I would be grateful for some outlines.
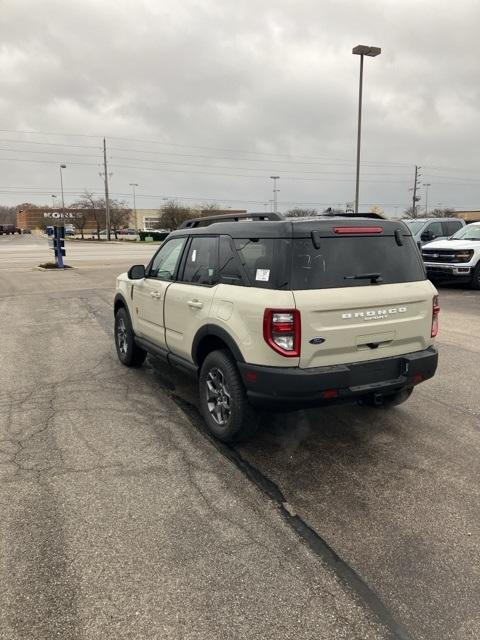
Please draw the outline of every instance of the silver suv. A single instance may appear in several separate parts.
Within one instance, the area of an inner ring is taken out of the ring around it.
[[[114,305],[116,346],[119,359],[126,366],[141,366],[148,352],[190,373],[198,379],[201,409],[209,430],[223,442],[247,438],[257,427],[257,407],[294,408],[351,401],[377,407],[389,407],[406,401],[417,384],[435,375],[438,354],[433,343],[438,329],[438,302],[436,290],[426,276],[421,256],[408,228],[402,223],[366,217],[328,217],[287,220],[251,214],[218,222],[218,218],[199,219],[170,234],[147,266],[137,265],[118,277]]]
[[[407,219],[403,220],[410,230],[415,240],[420,247],[429,242],[436,240],[443,240],[453,235],[463,227],[465,226],[465,221],[461,218],[418,218],[414,219]]]

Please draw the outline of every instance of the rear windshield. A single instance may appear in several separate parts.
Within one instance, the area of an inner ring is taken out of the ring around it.
[[[293,240],[292,272],[291,285],[293,290],[369,286],[374,283],[383,284],[401,283],[424,280],[426,276],[418,249],[411,236],[402,236],[403,245],[399,246],[393,236],[369,237],[321,237],[320,249],[315,248],[310,238],[298,238]]]

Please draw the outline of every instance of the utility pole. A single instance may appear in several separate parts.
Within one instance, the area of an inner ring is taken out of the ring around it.
[[[414,187],[410,190],[413,191],[412,204],[412,218],[417,218],[417,201],[421,200],[417,193],[419,185],[418,183],[421,176],[419,172],[420,166],[415,165]]]
[[[271,180],[272,179],[274,183],[273,190],[274,213],[277,213],[277,194],[279,191],[279,189],[277,189],[277,180],[281,177],[277,176],[271,176]]]
[[[110,233],[110,215],[109,196],[108,175],[107,162],[106,145],[106,141],[104,137],[103,141],[104,161],[104,173],[105,195],[105,203],[106,223],[106,227],[107,239],[109,242],[111,238]]]
[[[423,186],[426,187],[425,206],[425,215],[428,216],[428,190],[431,185],[431,183],[423,183]]]

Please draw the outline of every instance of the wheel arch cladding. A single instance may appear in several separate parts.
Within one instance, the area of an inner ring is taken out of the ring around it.
[[[125,308],[128,314],[128,307],[125,299],[123,295],[119,293],[118,292],[115,296],[114,301],[114,315],[117,315],[116,314],[120,308]]]
[[[199,329],[193,341],[192,348],[192,360],[200,367],[208,353],[215,350],[227,348],[232,354],[236,361],[241,362],[245,361],[241,352],[234,339],[223,329],[214,325],[207,325]]]

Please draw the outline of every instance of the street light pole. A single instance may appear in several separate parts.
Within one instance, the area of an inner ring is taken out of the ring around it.
[[[53,208],[57,208],[56,201],[57,196],[53,194],[51,195],[53,204]]]
[[[428,190],[431,185],[431,183],[425,183],[422,185],[426,187],[425,206],[425,215],[428,216]]]
[[[137,211],[136,208],[136,195],[135,188],[139,186],[138,183],[129,183],[132,188],[133,192],[133,201],[134,215],[135,227],[137,231],[138,229]]]
[[[274,213],[277,213],[277,194],[279,191],[276,186],[277,182],[277,180],[281,177],[277,176],[270,176],[270,177],[273,181],[274,186],[273,187],[273,195],[274,209]]]
[[[63,180],[62,169],[63,169],[67,168],[65,164],[60,164],[60,176],[61,188],[62,208],[62,217],[64,217],[64,199]]]
[[[375,57],[381,53],[381,48],[362,45],[358,45],[352,49],[352,54],[360,55],[360,65],[359,88],[358,115],[357,143],[356,166],[356,176],[355,199],[355,213],[358,213],[359,203],[359,188],[360,166],[361,138],[362,110],[363,86],[363,62],[364,56]]]

